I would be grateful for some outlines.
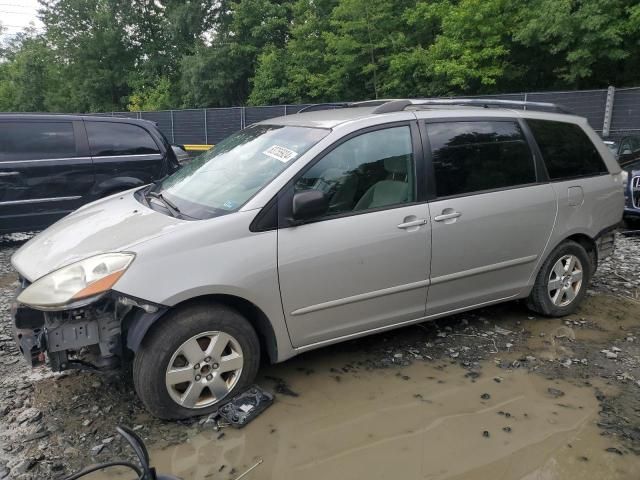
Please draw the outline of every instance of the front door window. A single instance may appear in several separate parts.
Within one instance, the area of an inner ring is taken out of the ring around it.
[[[366,133],[350,139],[341,144],[326,155],[301,176],[294,185],[295,192],[312,189],[321,190],[329,198],[329,211],[324,215],[329,216],[394,206],[409,203],[415,201],[414,161],[410,129],[407,125]]]

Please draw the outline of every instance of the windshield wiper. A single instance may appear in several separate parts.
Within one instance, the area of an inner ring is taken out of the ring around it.
[[[170,213],[173,217],[180,218],[181,216],[179,208],[172,202],[167,199],[160,193],[152,191],[147,191],[146,195],[156,199],[160,200]]]

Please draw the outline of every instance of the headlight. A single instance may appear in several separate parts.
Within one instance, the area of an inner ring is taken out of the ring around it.
[[[91,302],[96,297],[108,291],[124,273],[135,257],[134,253],[108,253],[91,257],[63,267],[44,276],[37,280],[22,292],[17,298],[18,302],[39,310],[62,310],[71,306],[82,306]]]
[[[621,172],[621,177],[623,186],[626,190],[626,188],[628,181],[629,174],[627,171],[623,170]]]

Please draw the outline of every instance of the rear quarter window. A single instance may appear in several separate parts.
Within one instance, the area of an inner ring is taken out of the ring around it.
[[[554,121],[526,119],[529,126],[540,149],[550,180],[559,180],[590,176],[594,176],[609,173],[599,153],[585,132],[579,126],[574,124]]]
[[[0,161],[30,160],[45,159],[56,159],[76,156],[76,144],[72,122],[51,122],[41,121],[27,122],[18,121],[14,122],[0,122]]]
[[[149,133],[143,128],[136,125],[124,123],[96,122],[85,122],[87,130],[88,138],[91,152],[93,156],[117,156],[151,154],[156,154],[160,153],[158,146]]]

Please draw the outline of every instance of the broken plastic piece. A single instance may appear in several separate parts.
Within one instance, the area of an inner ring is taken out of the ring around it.
[[[230,424],[233,428],[242,428],[261,413],[273,403],[274,395],[262,390],[257,384],[242,393],[236,396],[218,410],[218,414]]]

